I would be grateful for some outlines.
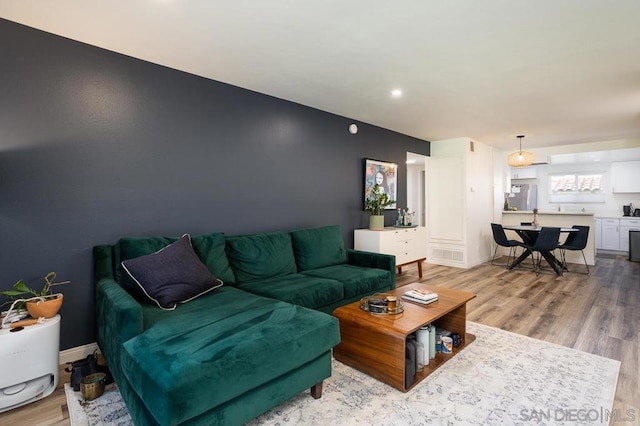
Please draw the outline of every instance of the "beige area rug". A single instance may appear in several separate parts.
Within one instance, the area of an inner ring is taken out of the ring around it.
[[[248,425],[360,425],[380,424],[399,425],[604,425],[609,423],[618,377],[620,362],[475,323],[469,322],[467,331],[476,335],[476,340],[408,393],[403,393],[339,362],[334,360],[332,377],[325,379],[322,398],[315,400],[306,391],[251,421]],[[79,402],[81,395],[65,387],[72,425],[131,425],[131,420],[115,385],[98,399],[82,406]]]

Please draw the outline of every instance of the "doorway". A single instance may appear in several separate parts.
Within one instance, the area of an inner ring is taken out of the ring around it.
[[[407,152],[406,156],[407,176],[407,209],[411,212],[415,212],[415,217],[418,218],[418,226],[426,226],[426,201],[427,197],[426,190],[426,170],[428,157],[418,153]]]

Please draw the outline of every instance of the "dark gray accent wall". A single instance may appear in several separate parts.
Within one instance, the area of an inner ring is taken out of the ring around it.
[[[428,155],[430,143],[357,121],[359,132],[352,136],[347,129],[354,120],[110,52],[0,19],[0,289],[8,289],[19,278],[33,284],[50,271],[56,271],[59,278],[73,281],[61,289],[66,297],[62,310],[61,350],[95,341],[94,298],[91,249],[95,245],[113,243],[121,236],[194,234],[220,231],[230,235],[340,224],[348,247],[353,245],[353,229],[368,226],[368,215],[362,211],[364,157],[399,163],[399,206],[406,206],[406,151]],[[388,211],[387,223],[392,224],[396,214]]]

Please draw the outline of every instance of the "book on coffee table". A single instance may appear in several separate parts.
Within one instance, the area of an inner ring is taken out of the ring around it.
[[[423,304],[429,304],[434,302],[438,300],[438,296],[436,292],[422,290],[418,289],[411,289],[403,294],[400,298],[407,300],[412,301]]]

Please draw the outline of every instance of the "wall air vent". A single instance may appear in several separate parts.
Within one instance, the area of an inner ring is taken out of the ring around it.
[[[448,260],[458,261],[460,262],[464,261],[464,252],[459,250],[442,249],[438,248],[433,248],[432,253],[433,258],[437,259]]]

